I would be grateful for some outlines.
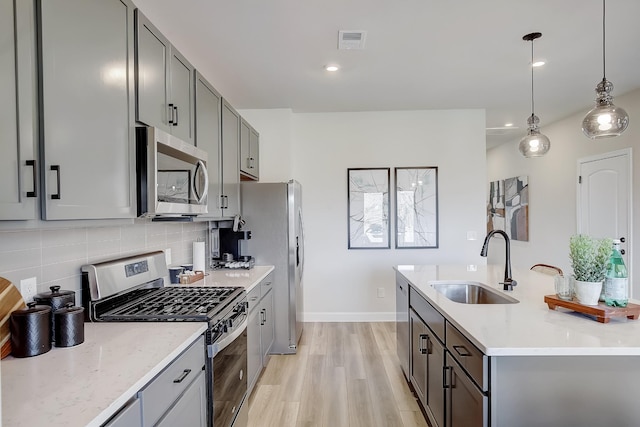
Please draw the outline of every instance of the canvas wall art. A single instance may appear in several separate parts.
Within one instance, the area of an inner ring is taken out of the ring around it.
[[[528,176],[519,176],[497,181],[490,182],[489,187],[489,196],[487,204],[487,232],[494,230],[504,230],[512,240],[529,241],[528,228],[529,211],[528,188]]]

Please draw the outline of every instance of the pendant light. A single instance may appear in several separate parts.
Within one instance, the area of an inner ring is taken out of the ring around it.
[[[522,155],[527,158],[540,157],[546,154],[550,148],[550,142],[548,138],[539,131],[539,119],[534,112],[534,89],[533,70],[534,54],[533,41],[541,37],[542,33],[537,32],[524,35],[523,40],[531,42],[531,108],[532,112],[527,121],[528,125],[527,135],[519,142],[519,150]]]
[[[603,17],[602,26],[603,30],[602,35],[603,39],[603,79],[597,86],[595,90],[597,95],[595,102],[595,106],[584,118],[582,124],[582,129],[585,135],[592,139],[620,136],[628,126],[629,118],[625,110],[614,105],[611,93],[613,89],[613,84],[606,79],[605,48],[605,0],[603,0]]]

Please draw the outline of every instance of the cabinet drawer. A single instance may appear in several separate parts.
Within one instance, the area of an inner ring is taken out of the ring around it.
[[[261,297],[261,284],[257,284],[247,295],[248,309],[248,311],[250,314],[258,305],[260,301]]]
[[[261,297],[263,297],[272,289],[273,285],[273,273],[270,273],[267,277],[262,280],[260,284],[261,290]]]
[[[411,287],[409,287],[409,304],[414,310],[434,333],[441,342],[445,342],[445,318],[415,290]]]
[[[447,349],[452,356],[469,375],[480,388],[484,391],[488,391],[488,358],[473,344],[461,333],[457,329],[447,322],[446,325],[446,345]]]
[[[201,337],[193,344],[143,389],[139,393],[142,406],[143,424],[145,427],[154,425],[157,421],[202,371],[205,363],[204,337]]]

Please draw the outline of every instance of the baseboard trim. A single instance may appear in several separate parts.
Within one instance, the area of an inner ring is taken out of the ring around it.
[[[392,322],[396,320],[396,312],[365,312],[367,313],[359,312],[305,312],[303,315],[303,322]]]

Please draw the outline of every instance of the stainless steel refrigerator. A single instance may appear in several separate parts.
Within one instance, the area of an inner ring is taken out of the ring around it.
[[[285,183],[261,183],[245,182],[241,183],[242,216],[246,223],[244,229],[251,230],[252,238],[244,242],[243,254],[254,256],[257,265],[275,265],[274,280],[275,341],[272,349],[272,353],[285,354],[295,353],[302,332],[303,294],[302,280],[304,261],[304,236],[301,199],[302,191],[300,183],[293,180]]]

